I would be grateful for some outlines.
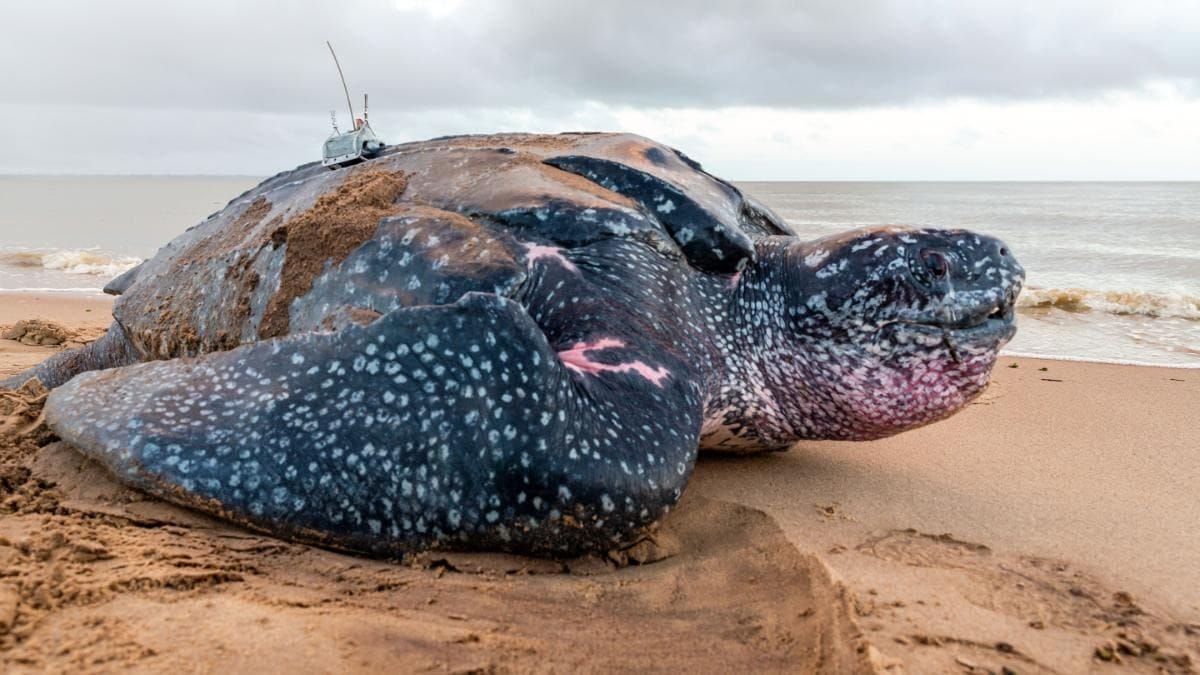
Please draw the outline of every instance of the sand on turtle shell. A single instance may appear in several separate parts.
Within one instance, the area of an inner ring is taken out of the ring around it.
[[[267,305],[259,331],[262,339],[287,334],[291,302],[311,289],[312,283],[327,265],[336,266],[373,235],[380,221],[398,210],[396,202],[407,188],[407,176],[403,172],[359,171],[347,177],[336,190],[320,197],[310,209],[280,224],[271,231],[271,241],[277,246],[288,245],[278,288]]]
[[[275,205],[262,195],[251,201],[233,221],[187,242],[172,263],[172,279],[153,287],[138,286],[125,295],[154,320],[125,326],[138,349],[156,358],[171,358],[233,348],[242,343],[241,329],[251,313],[251,298],[258,286],[275,280],[262,280],[253,267],[263,249],[286,248],[277,288],[272,289],[258,331],[260,338],[275,337],[287,334],[291,301],[307,292],[326,265],[335,266],[372,236],[381,220],[401,208],[395,203],[407,187],[407,174],[357,167],[345,171],[345,176],[334,190],[320,196],[310,207],[294,215],[281,214],[267,220]],[[199,273],[218,259],[225,270],[222,279],[231,296],[222,316],[200,329],[201,320],[189,308],[202,307],[212,290],[203,284],[185,283],[193,270]],[[231,251],[238,254],[228,259]]]
[[[148,331],[131,330],[130,337],[137,346],[146,353],[161,358],[198,354],[206,350],[231,349],[239,344],[238,334],[229,330],[210,337],[208,345],[195,324],[195,318],[185,311],[179,311],[178,307],[199,306],[209,289],[198,283],[176,283],[145,290],[149,298],[140,306],[140,311],[156,317],[155,326],[162,330]],[[179,277],[186,279],[227,250],[234,249],[253,236],[256,228],[271,211],[273,203],[259,196],[239,214],[228,227],[218,230],[214,236],[197,238],[186,245],[178,255]],[[231,324],[238,324],[246,320],[250,312],[250,294],[261,280],[251,267],[253,256],[243,256],[228,267],[226,278],[243,288],[237,304],[229,308]],[[256,252],[270,243],[264,240],[254,242],[252,250]]]

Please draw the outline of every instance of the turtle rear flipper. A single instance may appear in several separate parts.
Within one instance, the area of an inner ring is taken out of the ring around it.
[[[29,380],[35,378],[48,388],[54,388],[83,372],[123,366],[138,362],[142,357],[129,340],[124,330],[115,320],[106,333],[94,341],[83,346],[56,353],[39,364],[27,370],[0,381],[0,389],[16,389]]]
[[[45,409],[50,427],[124,481],[166,499],[235,520],[256,529],[331,546],[391,555],[424,547],[485,548],[568,554],[627,542],[676,502],[694,463],[701,413],[697,388],[669,356],[643,355],[628,365],[595,363],[585,354],[557,355],[522,306],[489,294],[469,294],[455,304],[394,310],[368,325],[265,341],[197,358],[146,363],[79,377],[51,393]]]
[[[615,161],[587,156],[566,155],[547,159],[545,163],[560,169],[583,176],[610,190],[626,196],[638,203],[668,231],[689,261],[699,269],[717,273],[735,273],[754,258],[755,252],[752,240],[734,225],[736,221],[731,212],[723,221],[721,212],[691,198],[684,190],[658,177]]]
[[[735,186],[704,171],[702,167],[679,151],[631,134],[605,134],[583,142],[570,151],[555,154],[544,160],[546,164],[584,177],[637,203],[670,234],[691,264],[702,271],[724,274],[737,272],[756,258],[753,239],[764,236],[796,234],[785,222],[760,203],[744,194]]]

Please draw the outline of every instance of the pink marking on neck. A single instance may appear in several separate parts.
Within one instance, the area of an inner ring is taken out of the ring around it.
[[[564,249],[553,246],[547,246],[531,243],[524,243],[523,245],[527,252],[527,261],[530,264],[542,259],[547,259],[556,261],[565,268],[571,271],[577,271],[576,266],[568,259],[564,256]]]
[[[593,343],[581,342],[575,344],[570,349],[558,352],[558,356],[565,366],[581,374],[598,374],[603,372],[634,373],[643,377],[657,386],[662,387],[662,381],[671,373],[663,367],[653,368],[641,360],[617,364],[596,363],[585,354],[590,351],[626,346],[623,341],[615,338],[601,338]]]
[[[731,276],[728,282],[728,286],[731,288],[736,288],[740,281],[744,272],[740,270]]]

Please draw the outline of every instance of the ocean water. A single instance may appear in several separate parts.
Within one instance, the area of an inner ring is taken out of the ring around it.
[[[262,180],[254,177],[0,176],[0,290],[51,290],[98,293],[108,279],[137,264],[181,232],[224,206],[229,200]]]
[[[804,236],[818,237],[854,227],[893,224],[971,228],[1003,238],[1027,270],[1027,286],[1019,301],[1019,334],[1006,350],[1010,354],[1200,367],[1200,183],[874,183],[756,182],[738,184],[789,220]],[[0,177],[0,290],[34,290],[96,294],[108,279],[130,267],[258,181],[251,177]]]

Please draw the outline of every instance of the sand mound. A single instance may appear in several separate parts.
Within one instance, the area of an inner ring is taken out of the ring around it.
[[[54,346],[63,344],[77,337],[77,333],[63,325],[52,321],[37,319],[20,320],[14,325],[0,332],[0,339],[15,340],[23,344],[42,346]]]
[[[869,649],[853,621],[847,594],[816,558],[798,552],[764,513],[734,504],[693,498],[677,509],[657,537],[658,544],[633,553],[634,560],[676,552],[656,563],[619,568],[610,560],[543,561],[514,556],[466,554],[424,556],[405,564],[359,558],[259,536],[144,496],[114,483],[100,468],[60,442],[32,452],[17,449],[10,441],[0,451],[15,475],[0,484],[6,514],[0,521],[0,565],[8,574],[0,583],[0,670],[16,668],[80,672],[106,670],[164,671],[182,669],[322,672],[448,670],[458,672],[555,672],[585,670],[720,670],[861,672],[871,669]]]
[[[73,329],[54,321],[34,318],[21,320],[10,326],[0,326],[0,339],[12,340],[25,345],[53,347],[76,347],[91,342],[104,334],[105,328],[85,327]]]

